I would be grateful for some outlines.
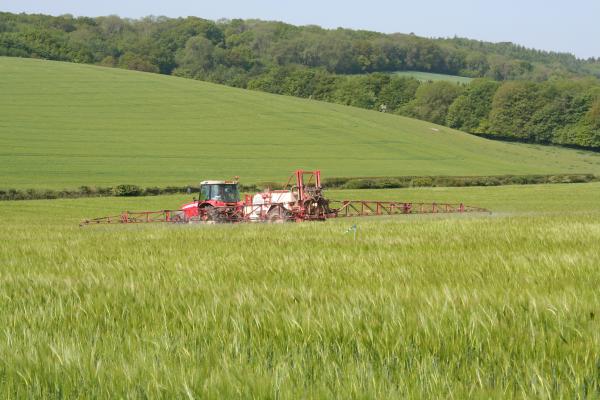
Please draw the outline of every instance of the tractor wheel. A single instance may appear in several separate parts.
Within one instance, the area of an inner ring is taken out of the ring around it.
[[[214,223],[222,223],[226,221],[226,219],[220,211],[220,210],[214,207],[210,206],[209,206],[205,208],[206,212],[207,222]]]
[[[267,214],[267,219],[269,223],[281,223],[288,222],[290,217],[289,212],[282,207],[273,207]]]
[[[314,203],[309,206],[309,214],[313,217],[320,219],[322,218],[326,218],[325,215],[329,214],[331,211],[329,207],[329,201],[322,198],[318,198]]]

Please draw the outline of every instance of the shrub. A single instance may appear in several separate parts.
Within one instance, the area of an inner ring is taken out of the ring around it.
[[[41,197],[37,197],[39,198],[44,199],[54,199],[58,198],[58,193],[55,191],[54,190],[46,189],[41,193]]]
[[[496,186],[501,185],[501,183],[499,179],[495,177],[488,177],[484,179],[483,178],[482,186]]]
[[[343,185],[344,190],[345,189],[370,189],[375,188],[375,181],[371,179],[352,179],[348,181]]]
[[[594,175],[590,174],[585,174],[587,175],[569,175],[569,179],[571,183],[580,183],[591,182],[595,180],[595,179]]]
[[[247,185],[239,184],[238,187],[239,191],[242,192],[257,192],[261,190],[258,186],[253,184],[251,185]]]
[[[563,183],[563,179],[565,179],[561,176],[558,176],[554,175],[556,176],[550,176],[549,178],[549,182],[552,183]]]
[[[142,190],[139,186],[130,184],[123,184],[116,186],[113,190],[113,194],[116,196],[139,196],[142,194]]]
[[[486,186],[555,183],[579,183],[599,181],[600,177],[590,174],[559,174],[555,175],[512,175],[469,177],[440,176],[432,177],[412,177],[408,176],[400,177],[350,178],[330,178],[322,185],[327,188],[356,189],[381,189],[411,187],[428,187],[432,186],[441,187]],[[69,198],[104,196],[152,196],[166,194],[186,193],[190,187],[194,193],[198,191],[194,188],[189,186],[149,187],[143,189],[135,185],[125,184],[114,187],[103,187],[81,186],[76,189],[64,189],[60,191],[49,189],[16,189],[12,188],[0,190],[0,200],[23,200]],[[261,184],[238,185],[240,192],[251,193],[270,188],[275,190],[284,188],[280,183],[270,182],[265,182]]]
[[[523,176],[510,176],[505,179],[505,183],[506,182],[509,184],[527,184],[529,181],[527,177]]]
[[[165,188],[162,191],[163,194],[174,194],[178,193],[185,192],[187,188],[183,189],[181,187],[169,186]]]
[[[98,195],[101,196],[109,196],[113,194],[113,188],[111,187],[98,187],[97,190]]]
[[[339,177],[335,177],[333,178],[327,178],[327,179],[323,181],[323,187],[328,188],[339,188],[346,184],[350,179],[350,178]]]
[[[97,191],[96,188],[91,187],[89,186],[85,186],[85,185],[79,187],[79,192],[82,196],[89,197],[96,195]]]
[[[433,179],[430,177],[416,177],[411,180],[411,186],[416,187],[428,187],[433,185]]]
[[[378,188],[386,189],[391,188],[398,188],[404,187],[408,186],[404,184],[403,183],[400,179],[394,178],[384,178],[380,180],[377,183]]]
[[[157,187],[146,187],[143,194],[146,196],[153,196],[161,194],[162,190],[161,188]]]

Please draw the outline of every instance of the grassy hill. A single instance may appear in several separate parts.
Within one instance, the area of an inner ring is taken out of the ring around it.
[[[447,81],[453,83],[461,83],[466,84],[470,83],[473,79],[471,78],[453,75],[440,74],[417,71],[398,71],[393,73],[398,76],[412,77],[422,82],[426,82],[430,81],[434,82],[439,81]]]
[[[295,168],[321,168],[326,176],[438,175],[483,175],[517,173],[600,173],[600,154],[547,147],[490,141],[429,123],[387,114],[308,100],[267,94],[167,76],[83,65],[28,59],[0,58],[0,187],[36,187],[56,188],[127,183],[149,185],[190,184],[205,178],[226,178],[239,174],[245,182],[264,180],[282,180]]]

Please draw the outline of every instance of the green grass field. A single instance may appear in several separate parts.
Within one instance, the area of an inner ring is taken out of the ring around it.
[[[440,81],[447,81],[453,83],[458,83],[465,84],[469,83],[474,79],[460,76],[441,74],[416,71],[398,71],[393,73],[398,76],[412,77],[420,81],[424,82],[433,81],[433,82]]]
[[[177,208],[192,197],[183,195],[135,198],[100,198],[2,202],[0,240],[0,398],[506,398],[600,398],[600,251],[600,183],[494,187],[327,191],[330,199],[460,202],[493,210],[491,214],[378,217],[295,224],[100,226],[78,227],[79,220],[131,210]],[[0,57],[0,188],[57,188],[128,183],[149,186],[196,184],[200,179],[242,176],[242,182],[281,181],[295,168],[320,168],[326,176],[458,175],[600,173],[600,154],[549,147],[494,142],[416,120],[337,105],[242,90],[173,77],[65,63]],[[358,227],[356,242],[346,230],[355,223]]]
[[[0,58],[0,188],[73,188],[83,185],[112,185],[130,183],[146,186],[195,185],[202,179],[228,178],[238,175],[246,182],[267,181],[283,181],[295,168],[322,169],[324,176],[482,175],[544,173],[600,173],[600,154],[558,148],[491,141],[428,123],[398,116],[314,101],[242,90],[196,81],[139,72],[30,59]]]
[[[175,208],[188,196],[4,202],[0,208],[0,354],[0,398],[362,398],[596,398],[600,396],[600,269],[600,183],[587,184],[328,192],[328,197],[463,202],[493,209],[493,215],[380,217],[285,225],[117,226],[77,227],[80,218],[111,214],[122,209]],[[353,222],[358,224],[357,241],[344,232]]]

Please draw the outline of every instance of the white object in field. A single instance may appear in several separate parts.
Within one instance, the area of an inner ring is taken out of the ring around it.
[[[292,206],[297,202],[295,195],[289,190],[279,190],[267,192],[259,193],[253,196],[252,205],[248,205],[244,206],[244,215],[248,216],[250,220],[256,220],[260,219],[261,215],[266,215],[272,207],[277,206],[283,207],[284,209],[291,210]]]

